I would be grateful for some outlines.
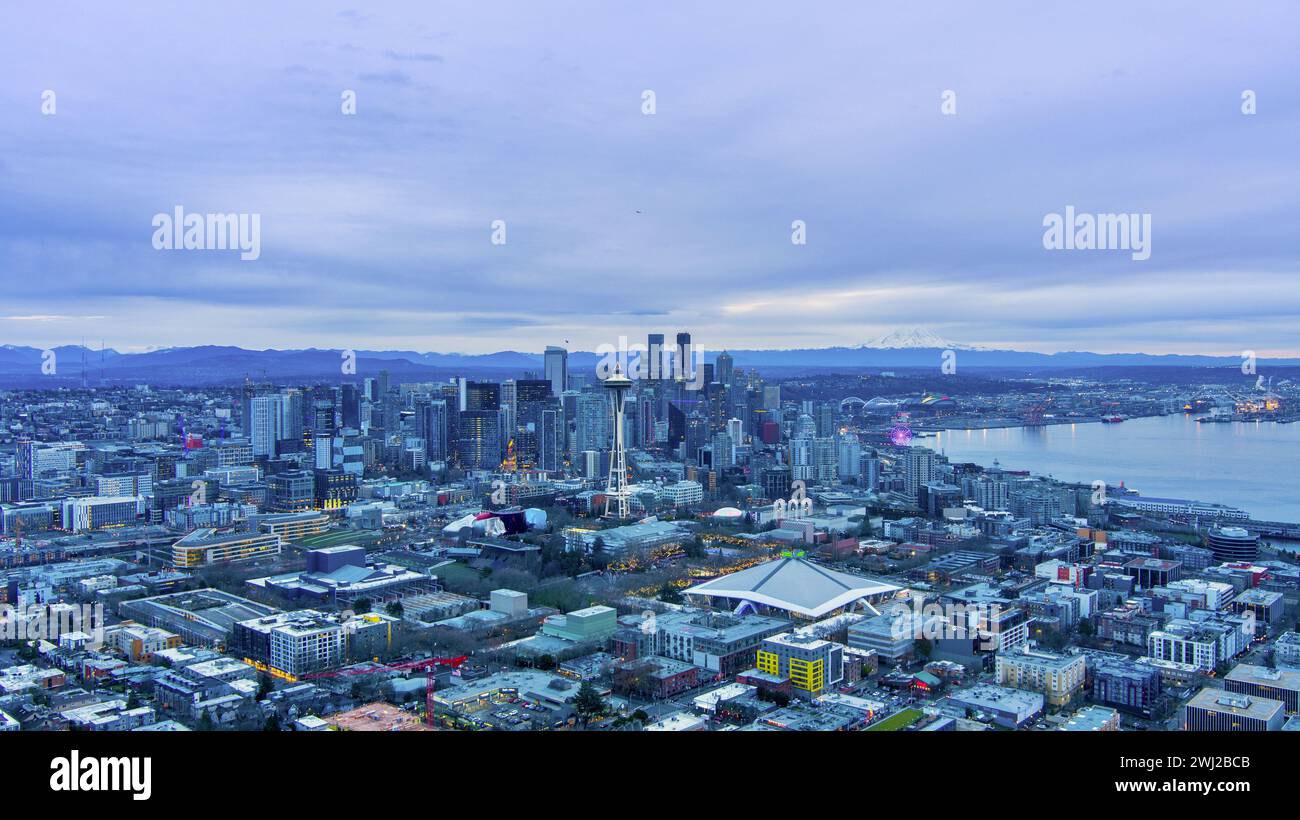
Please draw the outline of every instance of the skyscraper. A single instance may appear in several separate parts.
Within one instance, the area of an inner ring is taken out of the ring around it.
[[[492,382],[470,381],[463,384],[465,410],[459,414],[459,454],[461,465],[467,469],[494,469],[501,464],[503,443],[501,421],[500,385]]]
[[[664,377],[664,368],[663,364],[664,356],[665,336],[661,333],[652,333],[648,335],[647,352],[647,360],[645,377],[650,380],[658,380]]]
[[[691,382],[694,378],[694,362],[692,342],[690,332],[679,332],[676,337],[676,369],[674,375],[677,381]]]
[[[725,386],[729,387],[733,384],[734,370],[734,360],[732,356],[724,350],[717,357],[715,369],[715,380]]]
[[[908,449],[904,460],[906,493],[910,498],[919,499],[920,488],[933,479],[935,460],[935,454],[931,449],[914,446]]]
[[[244,433],[251,445],[254,457],[274,458],[277,454],[277,443],[283,439],[283,431],[285,398],[282,394],[259,392],[258,388],[247,386],[244,392],[242,421]]]
[[[426,451],[426,459],[430,462],[448,460],[448,413],[446,400],[432,400],[422,405],[418,410],[417,416],[420,420],[420,432],[425,441]]]
[[[544,379],[549,382],[552,395],[559,397],[567,388],[567,351],[564,347],[548,346],[544,354]]]
[[[516,405],[514,435],[516,450],[522,464],[535,465],[539,463],[539,451],[544,411],[555,407],[557,402],[551,392],[552,386],[550,380],[523,379],[514,384]]]

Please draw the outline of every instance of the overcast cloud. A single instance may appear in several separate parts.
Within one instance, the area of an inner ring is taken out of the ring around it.
[[[1300,355],[1300,6],[1292,2],[911,3],[613,2],[316,3],[72,4],[8,3],[0,46],[0,267],[4,276],[0,343],[48,346],[83,340],[124,350],[199,344],[484,352],[564,343],[581,350],[650,331],[690,330],[707,349],[851,346],[900,326],[925,325],[961,343],[1025,349]],[[153,216],[182,205],[187,211],[261,214],[261,257],[253,262],[222,251],[157,251],[151,246]],[[1151,213],[1152,255],[1141,263],[1122,251],[1045,251],[1042,218],[1069,205],[1088,213]],[[794,219],[807,222],[807,245],[790,243]],[[941,93],[956,91],[956,115],[941,114]],[[340,112],[343,91],[356,91],[356,116]],[[506,222],[507,244],[492,245],[490,224]],[[1241,93],[1254,91],[1259,113],[1243,115]],[[656,114],[642,114],[643,90],[656,92]],[[44,90],[56,92],[56,114],[41,113]]]

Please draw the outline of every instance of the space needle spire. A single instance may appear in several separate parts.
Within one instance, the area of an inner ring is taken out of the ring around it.
[[[631,381],[616,365],[614,373],[603,381],[603,385],[613,398],[613,424],[612,447],[606,497],[605,517],[609,518],[626,519],[630,516],[627,478],[626,455],[624,437],[624,398],[632,385]]]

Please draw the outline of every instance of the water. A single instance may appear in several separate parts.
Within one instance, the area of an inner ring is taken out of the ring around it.
[[[1114,487],[1121,483],[1145,496],[1192,499],[1243,508],[1256,519],[1300,522],[1300,480],[1297,475],[1300,458],[1300,423],[1197,423],[1192,417],[1180,415],[1135,419],[1116,424],[1092,423],[942,432],[915,442],[947,454],[951,461],[970,461],[989,467],[996,458],[1004,469],[1025,470],[1065,481],[1090,483],[1099,479]]]

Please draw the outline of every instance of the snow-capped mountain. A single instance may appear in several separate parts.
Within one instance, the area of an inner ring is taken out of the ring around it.
[[[979,348],[954,342],[940,336],[927,327],[912,327],[914,328],[897,329],[888,334],[865,343],[860,347],[872,349],[935,349],[974,350]]]

